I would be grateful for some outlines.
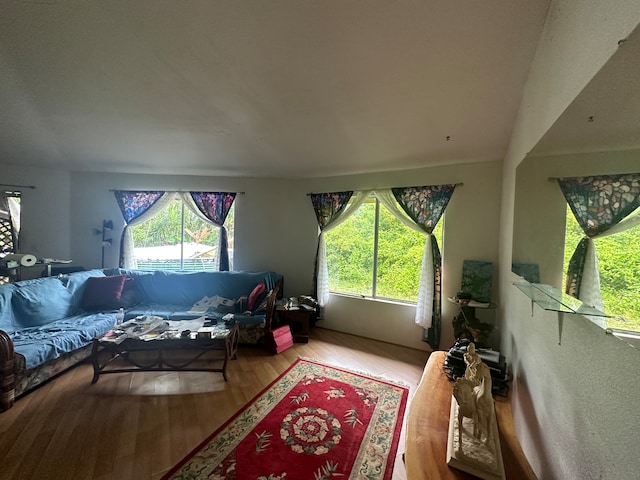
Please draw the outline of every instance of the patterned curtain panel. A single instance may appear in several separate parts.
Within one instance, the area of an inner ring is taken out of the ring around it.
[[[115,190],[114,195],[122,214],[126,224],[121,237],[120,247],[119,266],[123,268],[136,268],[135,261],[133,257],[133,241],[130,234],[129,227],[150,217],[156,213],[155,211],[159,206],[159,201],[165,196],[165,192],[161,191],[133,191]]]
[[[579,298],[581,285],[590,243],[588,237],[583,237],[579,242],[570,259],[566,276],[565,292],[575,298]]]
[[[429,344],[433,349],[438,349],[441,335],[441,289],[442,263],[440,251],[436,240],[432,234],[433,230],[444,212],[455,189],[455,184],[412,187],[393,188],[392,193],[397,201],[410,218],[428,234],[428,238],[425,250],[416,311],[416,323],[424,327],[423,340]],[[429,265],[425,265],[428,261]]]
[[[166,192],[162,191],[129,191],[115,190],[114,195],[122,213],[124,219],[127,224],[144,213],[156,203],[162,196]]]
[[[344,192],[322,193],[310,195],[311,200],[317,219],[320,229],[323,230],[334,220],[338,218],[348,203],[354,191],[346,191]]]
[[[312,194],[310,196],[312,204],[320,230],[316,253],[313,278],[313,287],[321,307],[325,305],[329,295],[328,280],[328,273],[326,263],[326,252],[324,246],[324,239],[323,234],[325,230],[336,224],[337,219],[343,214],[354,191],[347,191],[343,192],[339,192]]]
[[[569,263],[565,291],[576,298],[580,298],[583,278],[585,274],[585,265],[592,242],[590,239],[602,234],[616,225],[636,210],[640,205],[640,174],[621,174],[619,175],[601,175],[597,176],[562,178],[558,179],[559,186],[577,221],[583,230],[587,238],[582,239],[576,249]],[[597,272],[592,273],[597,276]]]
[[[413,187],[393,188],[392,191],[396,199],[406,213],[417,224],[426,232],[431,234],[444,212],[455,189],[455,184],[449,185],[437,185],[417,187]]]
[[[219,267],[220,271],[229,271],[229,266],[228,242],[227,233],[224,223],[236,197],[236,193],[220,192],[190,192],[191,197],[202,214],[209,220],[220,228],[219,263]]]

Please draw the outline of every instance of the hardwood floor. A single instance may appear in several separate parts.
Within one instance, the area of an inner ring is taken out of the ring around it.
[[[220,373],[167,372],[103,375],[96,384],[91,384],[93,373],[90,363],[85,362],[18,400],[12,409],[0,414],[0,479],[158,479],[298,358],[304,357],[400,381],[409,386],[411,399],[421,377],[428,353],[319,328],[314,328],[309,344],[299,344],[277,355],[271,355],[259,347],[240,347],[238,359],[230,362],[228,369],[229,381],[225,383]],[[404,431],[395,464],[393,480],[405,480],[406,476],[401,456],[404,450]]]

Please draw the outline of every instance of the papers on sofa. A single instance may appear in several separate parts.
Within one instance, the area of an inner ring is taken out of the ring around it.
[[[205,314],[210,306],[211,301],[213,297],[205,296],[193,305],[186,313],[199,314]]]
[[[233,310],[235,307],[235,300],[229,299],[216,295],[211,297],[206,296],[201,299],[192,306],[188,313],[199,314],[203,314],[210,312],[218,311],[222,309],[226,311]]]

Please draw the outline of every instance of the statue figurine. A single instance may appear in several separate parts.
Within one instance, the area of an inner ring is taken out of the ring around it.
[[[476,386],[483,382],[485,374],[489,374],[488,382],[491,382],[489,369],[486,364],[483,363],[479,355],[476,352],[475,345],[473,342],[468,345],[467,350],[464,355],[464,360],[466,365],[466,369],[464,377]]]
[[[486,444],[491,438],[491,422],[493,405],[491,377],[489,367],[484,363],[476,352],[474,343],[470,343],[464,356],[466,367],[465,376],[456,381],[453,394],[459,405],[458,421],[459,427],[459,434],[458,439],[460,448],[462,448],[462,421],[464,417],[471,418],[473,425],[473,436]]]
[[[496,423],[492,393],[492,382],[489,368],[482,360],[476,351],[475,344],[470,342],[464,355],[464,359],[466,366],[465,374],[454,383],[447,449],[447,464],[451,466],[472,474],[484,480],[504,480],[505,476]],[[463,426],[463,421],[465,417],[469,420]]]

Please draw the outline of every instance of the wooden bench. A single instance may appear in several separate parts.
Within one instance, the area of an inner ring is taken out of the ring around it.
[[[447,352],[437,351],[430,355],[417,390],[411,401],[407,417],[405,445],[405,463],[408,480],[437,479],[473,479],[477,477],[447,466],[446,456],[449,422],[453,384],[446,376],[443,365]],[[514,430],[509,399],[504,397],[495,397],[495,407],[506,479],[536,480],[536,476],[530,466],[520,446]]]

